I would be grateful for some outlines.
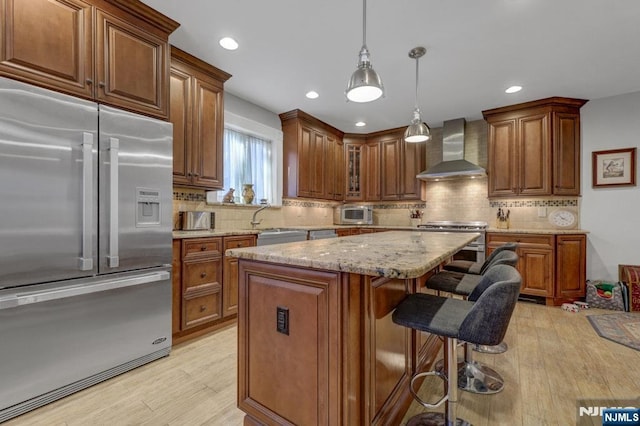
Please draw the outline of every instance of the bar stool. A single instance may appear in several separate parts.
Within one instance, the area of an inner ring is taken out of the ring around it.
[[[419,414],[408,421],[407,426],[432,425],[430,424],[464,425],[469,423],[457,418],[458,387],[457,350],[458,340],[471,343],[492,345],[500,342],[504,337],[520,291],[521,277],[515,268],[507,265],[497,265],[489,270],[483,277],[474,294],[475,301],[457,299],[420,293],[410,294],[398,305],[392,315],[394,323],[413,329],[445,337],[445,372],[441,373],[434,371],[415,373],[410,381],[410,392],[419,404],[427,408],[436,408],[445,402],[445,413],[432,412]],[[446,393],[439,401],[433,404],[426,402],[419,397],[415,388],[416,380],[432,374],[447,380]]]
[[[485,261],[484,263],[476,262],[465,260],[454,260],[443,266],[443,270],[458,272],[473,274],[482,274],[488,265],[498,253],[505,250],[514,251],[517,249],[517,243],[510,242],[496,248]],[[502,342],[499,344],[494,346],[480,345],[474,345],[472,349],[478,352],[496,354],[505,352],[508,348],[506,342]]]
[[[514,251],[517,249],[517,243],[505,243],[494,250],[483,263],[465,260],[454,260],[443,266],[443,269],[449,271],[474,274],[482,274],[496,255],[505,250]]]
[[[459,387],[463,390],[475,393],[488,394],[500,392],[504,385],[504,380],[500,374],[490,367],[473,360],[472,346],[464,343],[464,360],[459,366],[459,372],[460,378]],[[476,290],[483,279],[484,275],[466,274],[449,271],[441,271],[427,280],[425,287],[439,291],[443,291],[463,296],[469,300],[474,301],[479,295]],[[517,264],[518,256],[514,251],[502,250],[491,259],[484,271],[485,275],[495,267],[499,265],[508,265],[513,267]],[[435,366],[435,370],[444,370],[443,361],[438,361]]]

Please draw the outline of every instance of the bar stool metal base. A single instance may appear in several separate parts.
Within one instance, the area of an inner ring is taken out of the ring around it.
[[[502,342],[497,345],[489,346],[491,345],[473,345],[473,350],[481,353],[498,354],[506,352],[508,349],[508,345],[504,342]]]
[[[445,418],[444,413],[429,412],[427,413],[422,413],[410,418],[406,424],[406,426],[448,426],[445,422]],[[470,426],[470,423],[460,418],[456,418],[455,425],[458,426]],[[449,424],[454,424],[454,422],[449,422]]]
[[[500,392],[504,387],[504,380],[500,374],[494,370],[486,366],[475,361],[467,362],[458,362],[458,388],[465,391],[478,394],[494,394]],[[434,370],[440,372],[444,372],[444,360],[439,360],[435,365]]]

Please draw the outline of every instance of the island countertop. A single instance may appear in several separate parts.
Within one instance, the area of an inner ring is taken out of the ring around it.
[[[356,235],[338,238],[315,240],[227,250],[226,256],[293,266],[305,267],[323,270],[347,272],[372,276],[381,276],[391,278],[415,278],[423,275],[451,256],[480,235],[479,233],[465,233],[389,231],[380,233]]]

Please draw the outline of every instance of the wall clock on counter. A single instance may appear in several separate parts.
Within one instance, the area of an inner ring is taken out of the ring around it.
[[[548,219],[550,224],[558,228],[565,229],[569,229],[573,228],[577,226],[577,214],[570,210],[559,209],[554,211],[550,213]]]

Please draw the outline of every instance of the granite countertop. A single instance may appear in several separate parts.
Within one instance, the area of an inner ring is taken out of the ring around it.
[[[588,234],[590,231],[579,229],[546,229],[524,228],[507,228],[509,229],[499,228],[490,227],[485,231],[493,233],[507,233],[530,234],[560,235],[567,234]]]
[[[381,233],[365,234],[339,238],[315,240],[227,250],[226,255],[243,259],[255,260],[286,265],[312,268],[324,270],[347,272],[373,276],[382,276],[392,278],[415,278],[424,274],[446,260],[464,246],[479,236],[479,233],[463,233],[390,231]]]

